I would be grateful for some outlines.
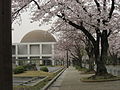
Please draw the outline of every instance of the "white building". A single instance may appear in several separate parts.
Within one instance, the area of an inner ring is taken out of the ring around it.
[[[23,37],[20,43],[13,43],[12,48],[12,54],[13,60],[16,60],[16,62],[20,60],[40,60],[41,63],[47,65],[52,65],[50,64],[54,65],[54,45],[56,44],[56,40],[55,39],[51,34],[46,31],[40,30],[37,30],[30,32]]]

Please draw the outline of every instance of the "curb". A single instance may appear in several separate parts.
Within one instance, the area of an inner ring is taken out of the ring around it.
[[[54,81],[56,81],[56,80],[66,69],[65,67],[59,74],[55,76],[52,80],[48,82],[49,83],[45,85],[41,90],[47,90]]]
[[[90,83],[94,82],[92,83],[97,82],[105,82],[116,81],[120,80],[120,79],[110,79],[106,80],[108,79],[104,80],[83,80],[79,79],[83,82],[92,82]]]

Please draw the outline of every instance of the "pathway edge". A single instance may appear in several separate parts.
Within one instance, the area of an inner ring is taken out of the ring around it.
[[[41,90],[46,90],[50,87],[52,83],[56,81],[56,80],[66,69],[65,67],[60,73],[56,75],[53,79],[46,84]]]

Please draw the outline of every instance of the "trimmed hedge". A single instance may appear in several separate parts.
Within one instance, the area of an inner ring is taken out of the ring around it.
[[[14,74],[16,74],[23,73],[25,70],[26,69],[22,66],[18,66],[13,70]]]
[[[48,68],[44,66],[39,68],[41,69],[40,70],[45,72],[49,72]]]
[[[23,66],[26,71],[31,70],[35,70],[36,71],[37,70],[36,65],[36,64],[28,64]]]

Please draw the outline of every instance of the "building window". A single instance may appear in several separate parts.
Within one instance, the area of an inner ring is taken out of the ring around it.
[[[32,55],[36,55],[40,54],[40,49],[39,45],[30,45],[30,54]]]
[[[52,45],[50,44],[42,44],[42,54],[52,54]]]
[[[27,54],[27,45],[18,45],[18,53],[19,55],[23,55]]]
[[[43,57],[42,58],[44,66],[45,65],[52,65],[51,57],[45,56]]]
[[[18,59],[27,59],[27,57],[18,57]]]
[[[30,59],[40,59],[40,57],[38,56],[34,56],[30,57]]]

